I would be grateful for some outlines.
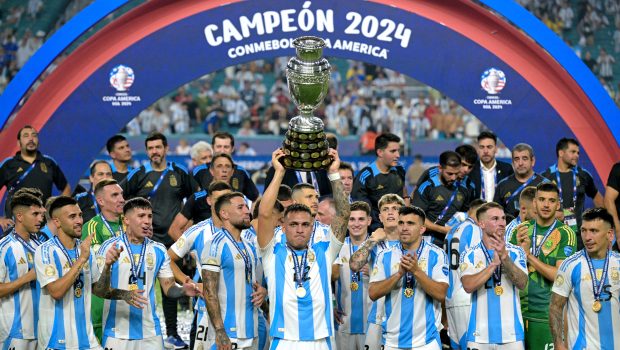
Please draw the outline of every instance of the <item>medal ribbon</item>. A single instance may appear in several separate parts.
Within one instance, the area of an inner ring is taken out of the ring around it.
[[[139,258],[138,263],[136,264],[133,257],[133,252],[131,251],[131,247],[126,234],[121,235],[124,246],[125,245],[128,254],[130,258],[131,270],[131,281],[137,284],[138,277],[143,265],[146,249],[146,239],[142,242],[141,246],[141,250]]]
[[[443,210],[442,210],[440,214],[435,221],[435,223],[437,223],[442,220],[445,215],[447,212],[450,206],[453,202],[458,192],[460,184],[460,181],[456,181],[454,185],[456,187],[452,194]]]
[[[558,220],[554,220],[554,222],[544,235],[539,246],[537,246],[537,232],[536,234],[537,228],[537,224],[535,223],[534,225],[532,237],[531,253],[536,257],[538,257],[543,246],[545,242],[552,232],[557,224]]]
[[[111,237],[116,237],[118,236],[115,231],[112,230],[111,226],[105,218],[104,215],[99,213],[98,215],[99,215],[104,225],[111,234]],[[119,225],[119,234],[121,235],[125,234],[124,233],[122,225],[122,222],[120,222]]]
[[[538,176],[535,174],[533,174],[528,180],[519,187],[518,187],[516,191],[509,196],[505,201],[505,205],[507,206],[511,201],[513,199],[526,187]]]
[[[605,258],[603,270],[601,280],[597,282],[595,271],[590,257],[584,248],[583,253],[586,259],[588,266],[592,282],[593,292],[595,300],[600,300],[600,296],[602,293],[604,287],[604,283],[607,275],[611,253],[608,251]]]
[[[244,260],[245,271],[246,281],[251,284],[252,278],[252,264],[250,256],[242,240],[240,243],[245,247],[241,249],[238,244],[239,242],[235,241],[231,234],[225,229],[222,229],[228,239],[230,240]]]
[[[406,272],[404,277],[405,283],[405,287],[408,288],[414,288],[415,284],[415,281],[412,273],[410,272]],[[417,250],[416,251],[416,261],[420,256],[423,250],[425,241],[421,240],[420,244]],[[406,255],[406,251],[403,249],[402,244],[400,246],[401,252],[403,256]]]
[[[501,286],[501,276],[502,274],[501,269],[501,265],[499,265],[495,270],[493,273],[493,278],[495,287],[496,286]],[[481,242],[481,246],[486,259],[488,264],[492,264],[492,260],[490,254],[487,249],[483,242],[482,244]]]
[[[17,180],[9,189],[7,192],[8,193],[12,193],[12,191],[16,190],[21,183],[35,167],[37,165],[38,161],[36,159],[30,166]]]
[[[68,262],[70,267],[72,267],[74,260],[71,259],[66,248],[64,246],[59,240],[58,236],[54,236],[53,239],[54,244],[59,248],[66,258]],[[82,279],[83,277],[83,273],[84,272],[80,271],[78,277],[74,283],[74,288],[83,288],[83,283]],[[76,257],[75,262],[80,256],[80,249],[79,251],[80,239],[75,240],[75,246],[74,250],[76,251]]]
[[[577,206],[576,205],[577,195],[577,169],[575,166],[572,171],[573,175],[573,197],[572,195],[573,203],[573,207]],[[564,208],[563,201],[562,189],[560,175],[559,169],[556,173],[556,178],[557,184],[559,191],[560,204],[562,205],[562,208]]]
[[[147,199],[150,200],[156,193],[156,192],[160,186],[165,176],[168,172],[170,169],[171,168],[166,168],[162,173],[153,188],[149,193],[147,196]]]
[[[34,243],[34,247],[28,242],[23,239],[22,237],[17,234],[14,228],[12,232],[14,236],[22,245],[26,250],[33,254],[34,254],[36,249],[41,243],[32,235],[30,235],[30,241]]]
[[[295,251],[291,246],[287,244],[287,248],[291,251],[294,267],[294,279],[296,284],[298,288],[303,287],[303,283],[305,279],[306,275],[307,257],[308,249],[305,250],[301,258],[301,262],[299,262],[297,253]]]

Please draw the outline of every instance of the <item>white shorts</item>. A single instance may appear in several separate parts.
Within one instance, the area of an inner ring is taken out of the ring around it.
[[[258,350],[258,338],[253,338],[251,342],[249,339],[244,339],[243,342],[240,342],[236,339],[230,338],[233,350],[238,349]],[[196,341],[194,346],[194,350],[204,350],[217,349],[216,343],[215,339],[208,339],[205,341]],[[239,345],[242,343],[244,345]]]
[[[466,350],[467,341],[465,337],[468,327],[469,321],[469,317],[471,306],[467,305],[468,306],[458,306],[447,308],[446,311],[448,322],[448,336],[449,334],[452,349],[457,350]]]
[[[441,350],[442,348],[441,344],[437,341],[434,341],[430,343],[423,346],[417,347],[416,346],[414,350]],[[401,348],[391,347],[386,345],[381,348],[384,350],[410,350],[414,349],[414,348]]]
[[[353,334],[341,332],[336,332],[336,338],[337,350],[364,350],[365,341],[366,335],[364,334]]]
[[[473,350],[524,350],[524,341],[515,342],[500,344],[483,344],[472,342],[468,342],[467,345],[468,349]]]
[[[104,337],[103,341],[105,349],[110,350],[140,350],[144,349],[153,350],[164,350],[163,337],[161,336],[152,337],[143,339],[137,339],[133,340],[129,339],[123,339],[108,337]]]
[[[383,331],[381,325],[373,323],[369,323],[365,340],[365,344],[368,350],[380,350],[383,342]]]
[[[272,338],[271,341],[270,350],[334,350],[336,349],[332,346],[330,338],[326,338],[314,341],[304,341],[288,340],[277,338]]]
[[[4,342],[0,342],[0,350],[9,349],[14,349],[33,350],[37,349],[37,339],[25,339],[7,338]]]

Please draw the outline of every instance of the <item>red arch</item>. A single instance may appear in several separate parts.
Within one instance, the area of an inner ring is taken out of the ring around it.
[[[372,0],[379,3],[412,12],[448,27],[484,47],[504,61],[519,73],[546,98],[577,137],[592,161],[597,172],[601,178],[607,175],[614,161],[620,157],[620,148],[598,111],[571,76],[544,50],[517,29],[488,11],[468,0],[450,1],[422,0],[404,1]],[[238,0],[214,0],[199,2],[188,0],[155,0],[144,4],[107,26],[91,38],[64,61],[41,85],[18,113],[19,123],[13,123],[2,131],[0,139],[0,156],[7,157],[17,150],[14,138],[20,126],[30,124],[40,130],[61,104],[97,69],[119,53],[143,38],[179,20]]]

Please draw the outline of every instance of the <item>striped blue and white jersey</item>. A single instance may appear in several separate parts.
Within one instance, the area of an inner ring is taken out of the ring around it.
[[[446,297],[445,302],[446,307],[466,306],[471,304],[471,295],[464,290],[461,283],[459,267],[461,254],[481,242],[482,236],[482,230],[477,226],[472,218],[467,217],[467,219],[451,229],[446,236],[445,244],[444,248],[448,256],[450,272],[449,279],[449,286]]]
[[[329,230],[330,241],[317,241],[308,248],[307,255],[307,278],[303,281],[304,296],[299,298],[296,294],[297,287],[294,278],[294,266],[292,253],[285,244],[281,243],[274,237],[266,247],[260,249],[265,276],[267,281],[270,304],[270,317],[271,323],[269,333],[271,337],[289,340],[311,341],[323,339],[333,335],[333,311],[331,282],[332,266],[338,255],[343,245]],[[303,255],[303,251],[295,252],[299,258]]]
[[[471,308],[467,336],[468,341],[485,344],[499,344],[520,341],[524,340],[524,332],[519,293],[519,289],[502,273],[501,278],[502,295],[495,294],[493,276],[488,280],[485,285],[472,294]],[[461,255],[460,271],[462,277],[477,274],[486,268],[489,264],[483,250],[482,242]],[[511,244],[506,244],[506,248],[511,259],[520,270],[527,275],[527,270],[525,253],[522,248]],[[492,260],[495,252],[489,249],[490,256]]]
[[[87,349],[99,347],[99,343],[94,333],[91,319],[91,306],[92,284],[98,281],[100,275],[100,271],[96,264],[95,251],[91,249],[89,260],[83,267],[81,272],[83,284],[81,291],[76,293],[76,285],[74,284],[69,288],[61,300],[54,299],[45,287],[49,284],[62,278],[71,269],[71,264],[61,249],[56,244],[57,239],[52,239],[37,247],[35,254],[35,264],[37,280],[40,285],[39,315],[44,316],[39,318],[38,327],[38,346],[45,349],[49,348],[62,350],[67,349]],[[75,249],[67,250],[69,257],[72,261],[77,260],[80,240],[76,240]]]
[[[513,230],[520,224],[522,223],[521,218],[522,217],[518,216],[514,219],[506,226],[505,231],[505,242],[509,244],[512,234]]]
[[[192,255],[197,263],[199,263],[203,253],[204,247],[207,241],[212,238],[215,233],[219,230],[213,223],[212,217],[198,223],[188,228],[178,240],[171,247],[172,250],[178,257],[183,258],[188,254]],[[196,297],[195,309],[197,313],[197,324],[201,324],[201,320],[207,315],[205,300],[201,297]],[[201,279],[200,269],[196,269],[196,272],[193,277],[193,281],[197,282]]]
[[[170,259],[164,245],[147,238],[144,241],[144,255],[142,266],[138,267],[143,245],[130,243],[128,248],[123,242],[123,235],[108,240],[101,246],[97,256],[97,261],[100,269],[104,268],[106,252],[113,247],[123,247],[118,260],[112,265],[110,281],[112,289],[129,290],[130,280],[132,268],[131,259],[139,270],[137,278],[137,288],[146,291],[142,294],[148,299],[148,303],[141,309],[136,308],[121,300],[104,300],[103,313],[103,337],[137,340],[162,335],[159,318],[156,313],[156,289],[155,284],[157,278],[169,278],[174,276],[170,267]]]
[[[393,290],[385,296],[385,320],[382,325],[384,330],[385,345],[394,348],[402,348],[406,349],[420,347],[433,342],[440,342],[439,333],[442,328],[441,319],[441,303],[425,293],[418,283],[415,284],[413,296],[409,297],[404,296],[406,285],[403,278],[398,284],[398,288]],[[418,265],[433,281],[447,284],[449,272],[447,255],[442,249],[430,243],[422,242],[423,246],[418,261]],[[376,264],[372,271],[370,281],[371,283],[385,280],[398,272],[403,252],[400,246],[396,246],[379,254]],[[413,251],[403,253],[414,255]]]
[[[598,313],[593,311],[594,298],[593,285],[589,267],[585,257],[585,249],[564,260],[559,269],[551,292],[568,298],[567,310],[568,328],[567,338],[569,349],[599,349],[603,350],[620,349],[620,335],[618,331],[620,327],[620,254],[616,252],[609,252],[610,259],[607,274],[604,278],[604,285],[600,300],[602,307]],[[591,259],[596,278],[600,281],[603,275],[604,259]]]
[[[330,238],[331,226],[321,223],[317,220],[314,220],[314,225],[309,244],[311,245],[315,243],[324,241],[329,242]],[[276,241],[283,244],[286,244],[286,236],[281,226],[277,226],[275,229],[274,234]]]
[[[384,322],[385,314],[385,297],[382,297],[373,302],[370,309],[368,316],[368,322],[375,324],[380,325]],[[374,246],[370,253],[369,260],[369,267],[371,271],[375,265],[377,257],[382,251],[391,249],[391,248],[396,246],[400,246],[400,240],[386,240],[381,242]]]
[[[336,293],[338,308],[344,312],[342,319],[343,323],[337,326],[340,332],[352,334],[365,334],[368,326],[367,321],[368,313],[372,304],[368,294],[369,277],[361,272],[353,274],[349,266],[349,262],[352,254],[360,247],[352,244],[350,237],[347,237],[336,261],[335,264],[339,265],[340,276],[336,283]],[[355,278],[355,285],[353,283]]]
[[[16,339],[36,339],[37,335],[38,310],[39,298],[39,291],[37,287],[37,281],[35,280],[23,285],[20,289],[9,295],[0,299],[0,343],[8,337]],[[25,275],[32,269],[34,269],[34,253],[24,246],[15,236],[14,231],[0,240],[0,283],[10,283]],[[31,240],[27,242],[33,250],[38,246],[38,242]]]
[[[201,259],[202,269],[219,273],[218,289],[217,293],[221,315],[227,335],[236,342],[239,347],[251,346],[253,338],[258,337],[258,309],[252,304],[253,283],[257,281],[256,269],[258,261],[258,256],[255,246],[243,237],[240,242],[233,241],[231,234],[222,228],[207,242]],[[208,338],[215,339],[215,330],[209,317]],[[246,272],[246,263],[249,263],[250,270]]]

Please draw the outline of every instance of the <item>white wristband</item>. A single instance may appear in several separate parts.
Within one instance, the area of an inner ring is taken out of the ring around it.
[[[329,174],[328,175],[329,180],[333,182],[333,181],[340,180],[341,178],[340,174],[341,173],[338,172]]]

